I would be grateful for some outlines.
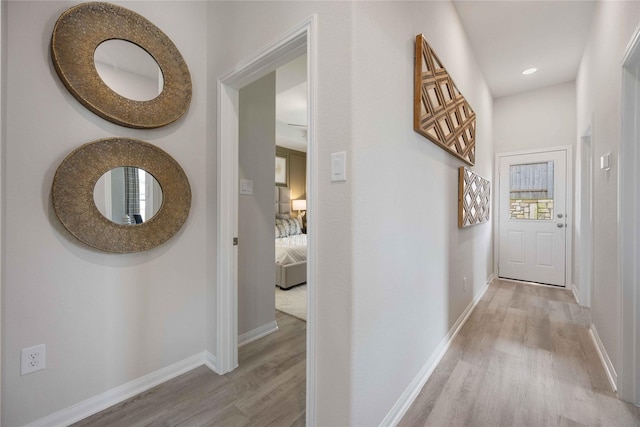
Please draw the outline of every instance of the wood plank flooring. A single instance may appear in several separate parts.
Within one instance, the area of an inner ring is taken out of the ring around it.
[[[221,377],[203,366],[193,370],[75,424],[78,427],[83,426],[136,427],[140,426],[185,427],[218,426],[222,427],[261,426],[304,426],[306,401],[306,322],[276,310],[279,331],[239,348],[239,368]]]
[[[577,305],[570,291],[547,287],[519,284],[495,280],[489,288],[408,411],[398,426],[404,427],[425,426],[526,426],[539,427],[616,426],[640,426],[640,410],[618,399],[611,389],[588,332],[590,317],[588,310]]]
[[[463,426],[467,427],[522,426],[541,427],[616,426],[640,426],[640,410],[617,399],[611,389],[588,333],[590,315],[588,309],[577,306],[569,290],[496,281],[489,288],[401,422],[399,426]],[[80,422],[75,426],[168,426],[192,427],[209,426],[305,426],[305,352],[306,322],[277,311],[279,331],[239,349],[239,368],[221,377],[203,366]]]

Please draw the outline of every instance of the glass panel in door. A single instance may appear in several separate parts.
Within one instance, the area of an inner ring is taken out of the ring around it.
[[[554,219],[554,161],[547,162],[510,165],[509,170],[509,220],[521,220],[550,221]]]

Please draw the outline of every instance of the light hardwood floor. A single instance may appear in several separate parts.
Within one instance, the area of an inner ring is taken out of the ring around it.
[[[593,426],[640,426],[640,410],[617,399],[611,389],[588,333],[589,311],[577,305],[568,290],[495,281],[489,288],[401,422],[400,427],[429,426],[493,427],[502,426],[560,427]],[[305,426],[305,346],[306,322],[277,311],[279,331],[239,349],[239,369],[221,377],[205,367],[201,367],[80,422],[75,426],[230,426]]]
[[[207,426],[233,427],[250,426],[305,426],[306,386],[306,322],[276,310],[276,315],[279,331],[239,348],[239,368],[221,377],[202,366],[73,425],[76,426],[107,426],[111,427],[166,426],[194,427]]]
[[[534,427],[605,426],[640,426],[640,410],[617,399],[611,389],[593,344],[588,334],[589,310],[578,306],[568,290],[514,283],[495,280],[489,288],[408,411],[399,425],[403,427],[426,426],[530,426]]]

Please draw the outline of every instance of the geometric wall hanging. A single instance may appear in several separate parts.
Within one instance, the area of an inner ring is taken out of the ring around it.
[[[465,167],[459,167],[459,185],[458,208],[458,226],[461,228],[485,222],[489,220],[490,208],[490,182]]]
[[[447,151],[470,165],[475,165],[476,115],[458,89],[439,59],[426,41],[423,35],[416,36],[415,55],[414,90],[414,130]]]

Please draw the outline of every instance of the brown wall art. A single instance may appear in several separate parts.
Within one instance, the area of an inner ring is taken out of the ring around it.
[[[416,36],[415,55],[414,96],[414,130],[447,151],[470,165],[474,165],[475,159],[476,115],[458,89],[445,68],[425,39],[423,35]]]
[[[485,222],[489,220],[490,210],[490,182],[465,167],[459,167],[459,185],[458,208],[458,226],[461,228]]]

